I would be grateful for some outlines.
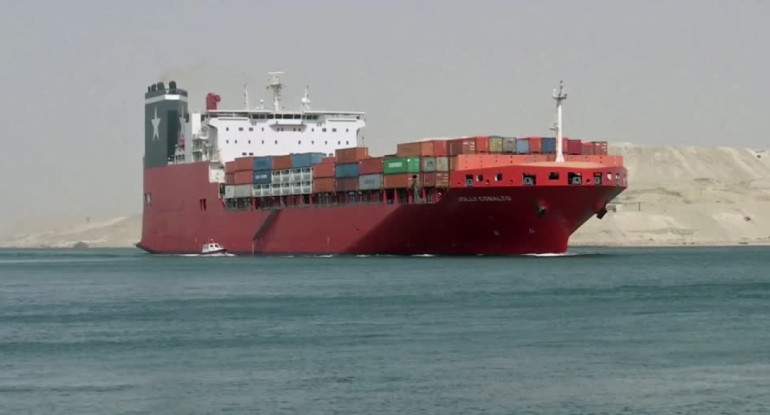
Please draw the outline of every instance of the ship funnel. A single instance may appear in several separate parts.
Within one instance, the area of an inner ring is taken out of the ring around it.
[[[170,81],[169,84],[169,89],[176,89],[177,87],[177,85],[175,81]]]

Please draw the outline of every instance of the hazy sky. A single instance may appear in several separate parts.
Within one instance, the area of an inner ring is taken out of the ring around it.
[[[394,152],[396,142],[420,138],[477,134],[545,135],[554,120],[551,90],[564,78],[569,95],[565,105],[565,133],[570,137],[649,144],[769,147],[766,126],[770,107],[765,86],[770,70],[770,1],[649,0],[631,1],[334,1],[39,1],[5,2],[0,20],[2,149],[0,163],[4,179],[0,184],[0,225],[26,215],[72,213],[87,215],[140,213],[142,192],[143,96],[148,84],[170,76],[190,92],[193,112],[200,109],[206,92],[220,92],[225,107],[242,107],[242,84],[248,81],[252,102],[268,97],[264,88],[268,71],[284,70],[284,103],[297,108],[305,85],[310,84],[313,109],[361,110],[367,113],[366,141],[374,153]]]

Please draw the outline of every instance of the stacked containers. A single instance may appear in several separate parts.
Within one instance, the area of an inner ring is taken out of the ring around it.
[[[314,165],[312,168],[313,172],[313,193],[330,193],[335,191],[335,165],[332,157],[322,159],[322,163]]]
[[[448,143],[448,156],[455,156],[463,154],[489,153],[489,137],[481,136],[477,137],[473,137],[450,140]]]
[[[359,167],[360,162],[369,158],[368,153],[368,148],[364,147],[357,147],[353,148],[335,150],[336,159],[335,174],[335,191],[342,192],[357,191],[358,189],[360,172]]]
[[[363,160],[359,162],[359,185],[358,183],[359,190],[378,190],[382,188],[383,179],[384,159],[380,157]]]
[[[384,188],[390,189],[399,188],[408,188],[412,182],[412,177],[420,173],[420,165],[421,161],[419,157],[389,157],[384,159],[384,178],[383,182]]]

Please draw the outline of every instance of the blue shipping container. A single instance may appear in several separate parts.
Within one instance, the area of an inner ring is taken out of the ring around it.
[[[336,164],[335,171],[335,178],[342,178],[357,177],[359,174],[359,163],[346,163],[344,164]]]
[[[260,170],[262,171],[257,171],[253,172],[253,184],[270,184],[271,182],[271,171],[269,170]]]
[[[262,156],[260,157],[254,157],[253,162],[253,171],[257,171],[270,170],[272,169],[272,156]]]
[[[519,154],[529,154],[529,143],[528,139],[517,139],[516,142],[516,153]]]
[[[320,164],[323,157],[323,153],[304,153],[300,154],[292,154],[291,156],[292,168],[306,168],[311,167],[316,164]]]
[[[555,137],[543,137],[542,140],[542,153],[555,153],[556,151],[556,142]]]

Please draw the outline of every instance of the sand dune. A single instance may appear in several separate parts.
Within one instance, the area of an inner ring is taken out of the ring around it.
[[[770,152],[736,148],[662,147],[617,144],[610,147],[610,153],[623,155],[629,172],[629,187],[611,207],[612,211],[601,220],[593,218],[571,237],[571,245],[705,245],[761,244],[770,243]],[[125,216],[87,219],[83,216],[33,218],[20,222],[0,234],[0,247],[71,247],[81,242],[93,247],[133,247],[140,237],[141,216]]]

